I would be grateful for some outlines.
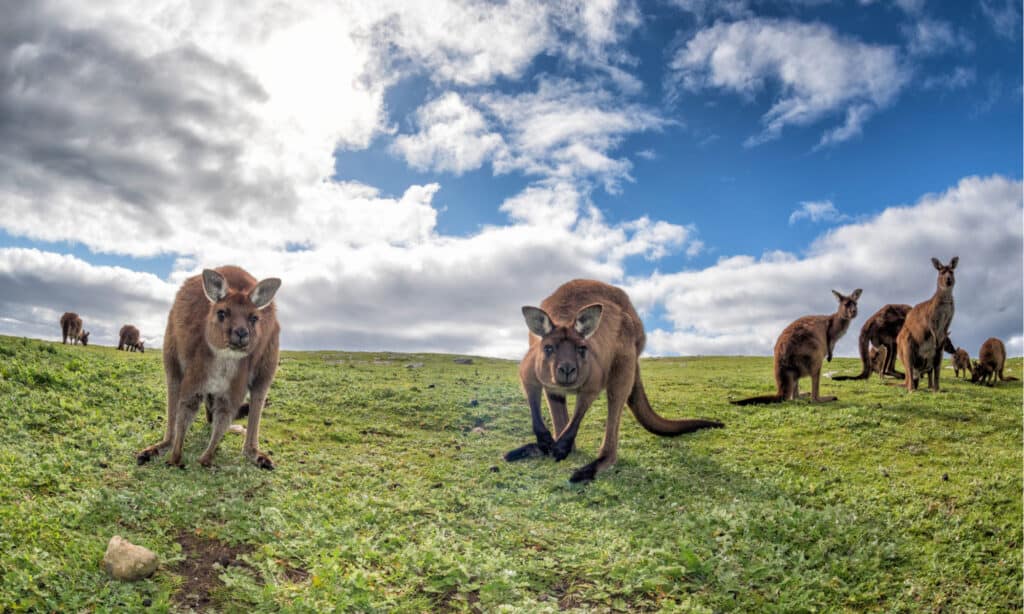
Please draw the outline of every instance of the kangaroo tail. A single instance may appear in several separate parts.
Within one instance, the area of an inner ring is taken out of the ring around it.
[[[1001,377],[1002,381],[1020,381],[1018,378],[1010,376],[1006,377]]]
[[[654,434],[662,436],[674,436],[695,431],[706,428],[721,428],[725,425],[718,421],[699,419],[689,419],[675,420],[663,418],[653,411],[646,394],[640,376],[639,366],[637,366],[634,386],[627,402],[637,420],[645,429]]]
[[[774,395],[768,395],[758,396],[740,400],[730,401],[731,404],[736,405],[748,405],[761,404],[778,403],[782,402],[783,398],[782,394],[776,394]],[[856,379],[851,377],[850,379]]]
[[[869,346],[868,331],[862,329],[859,339],[859,352],[862,362],[862,372],[855,376],[849,376],[839,375],[831,377],[833,381],[855,380],[868,379],[871,373],[871,367],[869,359]]]

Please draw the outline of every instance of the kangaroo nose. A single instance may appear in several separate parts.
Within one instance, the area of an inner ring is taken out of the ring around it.
[[[561,364],[558,368],[559,379],[564,382],[571,382],[575,377],[577,370],[576,366],[571,364]]]
[[[238,328],[234,329],[233,334],[235,338],[238,343],[243,345],[248,343],[249,337],[249,330],[243,327]]]

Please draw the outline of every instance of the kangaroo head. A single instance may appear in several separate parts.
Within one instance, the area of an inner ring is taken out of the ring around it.
[[[540,308],[527,306],[523,307],[522,311],[530,332],[541,338],[535,346],[535,373],[545,387],[570,388],[577,388],[588,380],[590,373],[590,361],[588,340],[596,331],[600,323],[603,308],[601,304],[592,304],[580,309],[572,322],[566,324],[553,322],[547,313]]]
[[[939,272],[938,276],[937,285],[938,289],[943,290],[951,290],[955,283],[954,270],[958,263],[958,257],[954,256],[948,265],[943,265],[938,259],[933,257],[931,260],[934,267]]]
[[[839,302],[838,312],[843,319],[851,320],[855,318],[857,314],[857,302],[862,293],[862,289],[857,288],[848,297],[833,289],[832,292]]]
[[[137,350],[140,352],[144,353],[144,341],[140,340],[136,345]]]
[[[216,271],[207,268],[202,273],[203,290],[210,303],[206,321],[206,341],[214,351],[226,350],[246,355],[257,345],[263,330],[260,311],[270,305],[281,283],[281,279],[273,278],[264,279],[247,292],[230,288],[226,279]]]
[[[88,344],[88,340],[90,333],[91,332],[85,331],[79,334],[79,340],[83,346],[87,346]]]
[[[981,361],[974,361],[973,365],[971,381],[976,383],[985,378],[994,371]]]

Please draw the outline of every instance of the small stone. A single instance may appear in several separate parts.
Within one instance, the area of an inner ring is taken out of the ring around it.
[[[425,365],[424,364],[423,362],[412,362],[414,363],[409,363],[405,365],[405,368],[410,369],[416,369],[421,368]]]
[[[479,401],[476,399],[472,399],[468,404],[469,407],[476,407],[479,405]]]
[[[487,433],[485,429],[479,426],[472,428],[471,432],[475,434],[481,434]]]
[[[242,425],[233,424],[229,426],[228,431],[234,433],[243,435],[246,434],[246,427]]]
[[[437,386],[436,385],[432,383],[427,386],[429,389],[433,389]]]
[[[496,473],[499,472],[499,468],[497,465],[493,465],[489,468],[490,472]]]
[[[150,607],[152,604],[152,600],[148,598],[147,598],[142,601],[142,605],[145,607]]]
[[[98,461],[97,466],[100,468],[108,468],[108,464],[105,462],[101,462],[103,461],[99,462]]]
[[[949,477],[947,473],[943,473],[941,478],[943,482],[944,481],[948,481],[949,479]]]
[[[154,573],[158,564],[158,559],[155,553],[146,548],[132,544],[118,535],[114,535],[111,539],[103,559],[103,566],[107,573],[118,580],[133,581],[148,577]]]

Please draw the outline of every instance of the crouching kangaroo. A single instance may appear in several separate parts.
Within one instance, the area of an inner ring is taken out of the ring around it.
[[[812,382],[811,399],[816,402],[826,402],[838,400],[835,396],[822,397],[819,393],[820,372],[824,360],[831,361],[835,344],[845,333],[851,321],[857,314],[857,302],[862,293],[862,289],[856,289],[848,297],[832,290],[839,303],[837,311],[831,315],[816,315],[799,318],[784,329],[778,339],[774,349],[774,367],[777,390],[776,394],[754,397],[730,402],[736,405],[771,403],[793,400],[799,396],[798,383],[801,377],[810,376]]]
[[[88,345],[89,332],[83,330],[83,321],[75,312],[65,312],[62,316],[60,320],[62,331],[62,343],[66,344],[69,338],[74,346],[80,342],[84,346]]]
[[[884,348],[886,352],[886,357],[881,376],[888,375],[895,377],[903,377],[903,374],[895,370],[895,362],[897,357],[896,344],[896,338],[904,323],[907,314],[911,309],[911,305],[899,304],[887,304],[882,307],[865,322],[861,329],[858,346],[862,364],[862,370],[860,374],[853,376],[840,375],[831,378],[836,381],[867,379],[871,373],[876,371],[872,358],[869,352],[869,345],[875,349]]]
[[[951,342],[947,343],[949,328],[954,315],[953,289],[955,282],[954,270],[958,263],[958,257],[953,257],[948,266],[943,264],[937,258],[932,258],[932,264],[938,272],[936,291],[930,299],[915,305],[909,313],[897,338],[898,353],[905,370],[905,387],[909,392],[917,389],[921,374],[928,373],[929,387],[934,391],[938,391],[943,351],[952,347]]]
[[[645,345],[645,335],[642,323],[624,291],[601,282],[588,280],[573,280],[563,285],[541,303],[541,308],[528,306],[521,308],[530,332],[528,351],[521,362],[519,372],[530,410],[533,431],[537,441],[508,452],[504,457],[508,462],[534,456],[551,455],[557,461],[563,460],[572,451],[580,424],[586,412],[602,391],[607,392],[608,412],[604,439],[596,460],[576,470],[570,478],[571,482],[589,481],[616,462],[619,430],[623,405],[627,403],[641,425],[655,435],[674,436],[706,428],[723,427],[721,422],[698,419],[670,420],[657,415],[650,406],[641,380],[638,359]],[[555,434],[553,438],[541,416],[541,393],[546,396]],[[566,397],[575,394],[575,408],[571,421],[567,414]]]
[[[276,319],[273,298],[281,283],[276,277],[258,281],[241,268],[226,266],[187,279],[178,292],[168,318],[163,355],[167,384],[168,418],[165,438],[139,453],[136,460],[141,465],[170,448],[167,464],[180,466],[185,435],[203,400],[209,398],[213,406],[210,444],[199,458],[200,465],[209,466],[217,448],[248,391],[250,398],[248,420],[243,452],[247,459],[264,469],[274,469],[272,460],[258,448],[259,422],[265,399],[278,365],[280,327]]]
[[[1020,381],[1016,377],[1005,377],[1003,372],[1005,367],[1006,351],[1003,342],[997,338],[989,338],[984,342],[979,351],[979,358],[974,364],[971,381],[975,383],[983,383],[989,386],[993,386],[998,376],[998,381]]]
[[[119,341],[117,349],[120,350],[144,352],[144,342],[140,337],[140,332],[138,328],[132,325],[126,324],[119,330]]]

